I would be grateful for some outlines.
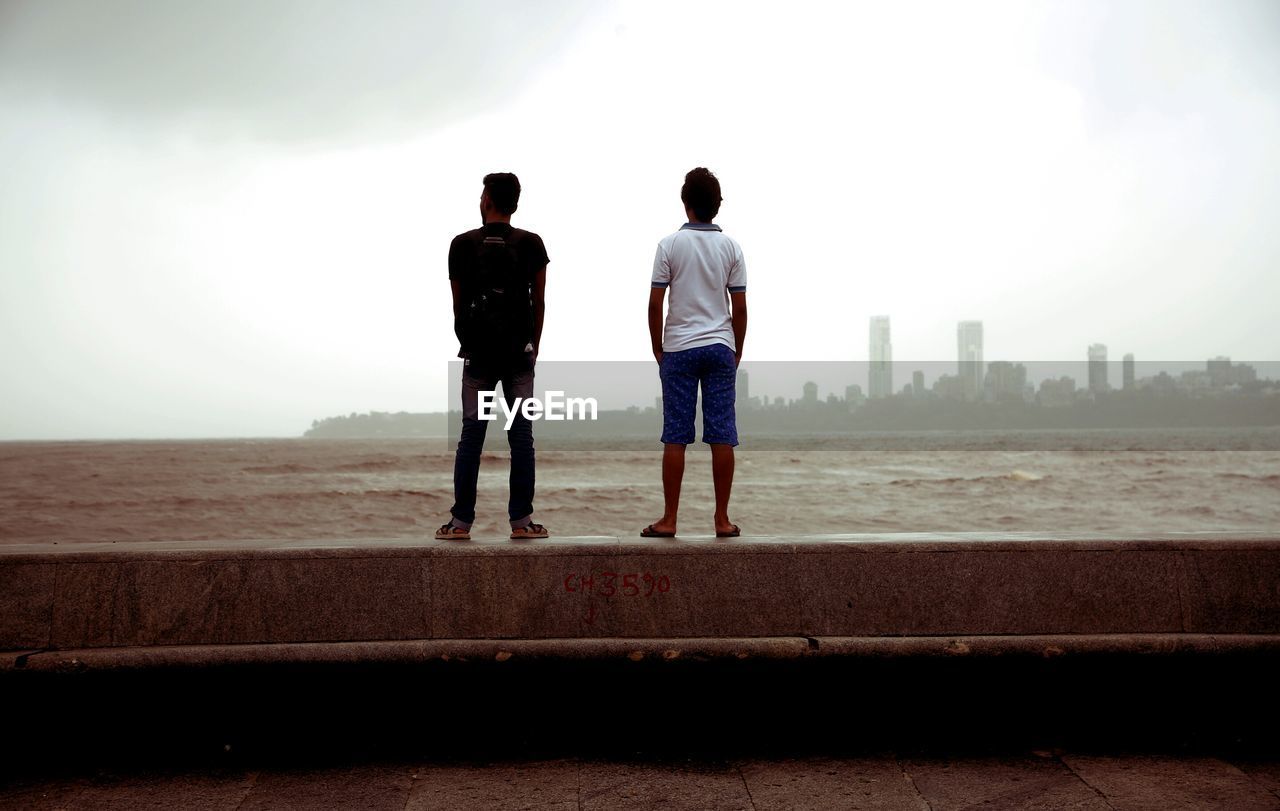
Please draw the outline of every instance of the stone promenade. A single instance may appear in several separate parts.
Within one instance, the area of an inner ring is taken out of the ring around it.
[[[335,767],[252,769],[225,766],[183,771],[99,771],[60,778],[16,778],[0,789],[0,808],[84,810],[179,808],[191,811],[243,811],[273,809],[385,809],[389,811],[474,809],[715,809],[753,811],[772,809],[870,809],[936,811],[968,809],[1062,809],[1110,811],[1192,809],[1280,809],[1280,763],[1204,757],[1105,755],[1035,751],[997,757],[911,757],[891,755],[786,759],[628,761],[571,759],[486,763],[381,762]]]
[[[1280,809],[1280,538],[1260,533],[1205,533],[1114,537],[995,533],[677,539],[563,538],[541,543],[389,541],[81,544],[0,547],[0,693],[6,700],[5,734],[0,740],[0,807],[111,809],[469,808],[926,809]]]
[[[405,660],[463,657],[687,655],[673,640],[722,640],[687,645],[696,654],[776,657],[1029,652],[1040,655],[1107,650],[1169,652],[1280,648],[1280,539],[1260,533],[1205,533],[1104,537],[1069,534],[982,533],[748,537],[727,542],[695,537],[649,542],[608,537],[562,538],[536,543],[455,543],[421,539],[372,542],[91,543],[0,546],[0,652],[0,670],[300,659]]]

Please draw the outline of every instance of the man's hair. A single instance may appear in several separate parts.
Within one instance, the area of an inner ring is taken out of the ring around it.
[[[517,210],[521,187],[516,174],[505,173],[491,173],[484,177],[483,184],[491,202],[502,215],[511,215]]]
[[[700,222],[711,222],[718,213],[722,199],[719,181],[711,171],[701,166],[688,172],[681,190],[681,200],[694,214]]]

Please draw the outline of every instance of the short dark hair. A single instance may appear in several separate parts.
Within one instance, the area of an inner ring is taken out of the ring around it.
[[[722,199],[719,181],[711,171],[701,166],[688,172],[681,190],[681,201],[692,210],[698,221],[711,222],[718,213]]]
[[[483,184],[490,200],[497,210],[504,215],[511,215],[517,210],[521,189],[519,181],[515,173],[490,173],[484,177]]]

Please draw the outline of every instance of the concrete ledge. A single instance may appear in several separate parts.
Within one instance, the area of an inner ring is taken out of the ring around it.
[[[67,673],[260,665],[324,665],[528,662],[542,660],[665,662],[847,658],[889,660],[902,658],[991,659],[999,657],[1052,659],[1123,655],[1189,657],[1268,654],[1280,656],[1280,635],[1157,635],[823,638],[734,638],[486,640],[445,640],[386,642],[307,643],[248,645],[196,645],[11,652],[0,658],[0,672],[14,671]]]
[[[450,655],[487,658],[505,650],[515,656],[649,656],[680,649],[702,656],[803,656],[957,655],[956,643],[976,655],[1040,650],[1178,652],[1275,648],[1280,629],[1280,539],[1262,533],[1193,533],[1099,538],[1095,536],[957,533],[744,538],[729,542],[693,537],[664,542],[635,542],[612,537],[566,538],[534,544],[417,541],[70,544],[0,547],[0,649],[33,670],[73,659],[80,662],[179,662],[193,648],[223,662],[261,655],[345,660],[361,656],[414,660]]]

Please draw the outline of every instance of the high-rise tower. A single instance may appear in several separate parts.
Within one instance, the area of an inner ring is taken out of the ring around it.
[[[890,322],[888,316],[874,316],[870,319],[869,342],[869,378],[868,382],[869,396],[874,399],[888,397],[893,394],[892,365],[892,354],[890,334]]]
[[[1107,347],[1102,344],[1093,344],[1088,347],[1088,387],[1091,392],[1096,393],[1104,392],[1109,390],[1107,360]]]
[[[981,397],[983,384],[983,326],[981,321],[961,321],[958,325],[958,372],[964,397],[968,400],[975,400]]]

